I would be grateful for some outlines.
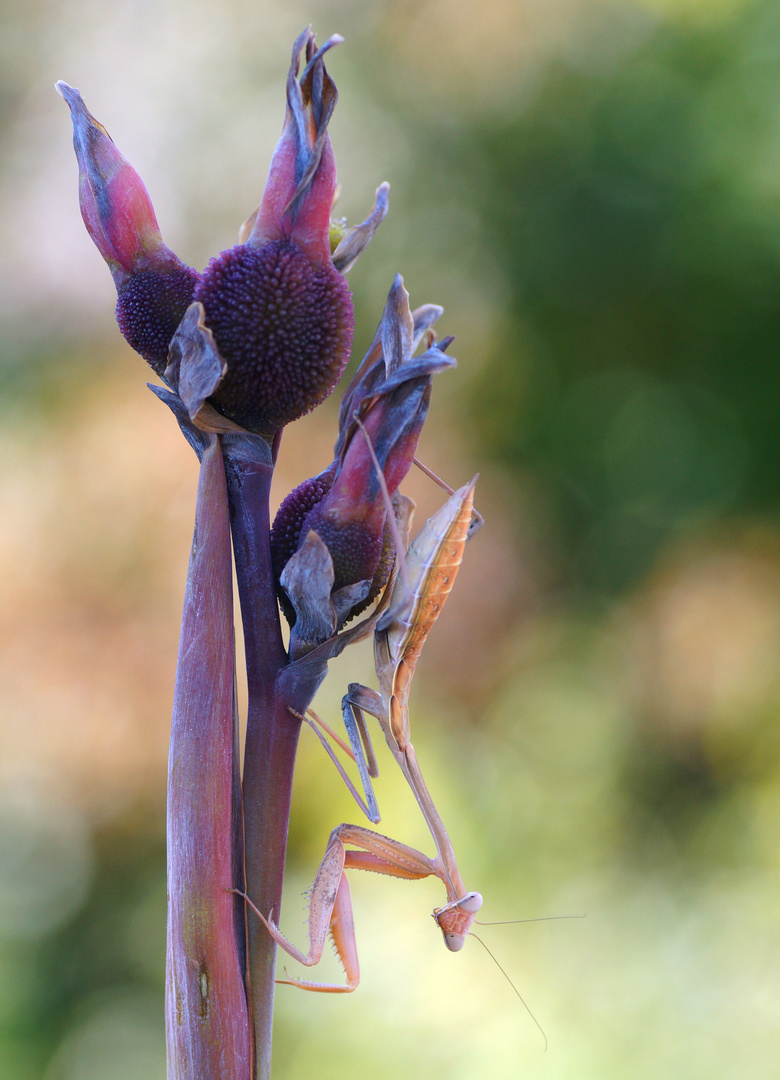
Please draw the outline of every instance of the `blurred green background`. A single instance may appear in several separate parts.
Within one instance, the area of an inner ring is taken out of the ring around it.
[[[4,1080],[155,1080],[164,1076],[164,795],[168,722],[196,480],[195,458],[144,384],[149,373],[113,326],[114,287],[80,220],[68,111],[52,90],[59,77],[74,84],[149,185],[166,241],[194,267],[234,242],[238,226],[257,203],[283,116],[283,82],[292,40],[306,23],[348,39],[328,63],[342,96],[331,127],[343,190],[340,212],[360,221],[380,180],[392,182],[391,215],[352,273],[359,353],[371,338],[394,272],[402,271],[413,303],[443,303],[442,333],[457,335],[458,371],[439,378],[420,456],[456,486],[480,471],[479,504],[488,524],[468,548],[458,585],[420,663],[412,702],[413,738],[470,888],[483,892],[485,920],[585,914],[585,919],[485,928],[482,934],[546,1031],[550,1048],[479,943],[448,955],[428,917],[441,887],[352,875],[363,983],[347,998],[278,991],[275,1077],[300,1077],[685,1078],[775,1078],[780,1051],[780,523],[777,511],[780,482],[780,6],[739,0],[317,0],[6,1],[0,8],[0,377],[2,381],[0,563],[0,1076]],[[285,928],[304,940],[304,898],[331,828],[358,813],[314,739],[303,732],[292,830]],[[331,402],[285,434],[276,500],[330,461],[337,403]],[[386,833],[427,850],[431,847],[409,795],[387,758],[377,788]],[[352,649],[334,665],[317,707],[333,720],[347,681],[372,682],[370,650]],[[422,521],[442,497],[421,475],[408,482]]]

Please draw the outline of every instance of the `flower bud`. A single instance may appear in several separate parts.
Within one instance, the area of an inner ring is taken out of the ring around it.
[[[268,436],[321,403],[333,390],[349,358],[354,325],[351,297],[344,279],[334,265],[329,244],[330,212],[336,188],[335,164],[327,127],[337,100],[336,88],[325,69],[323,55],[339,38],[332,38],[316,53],[312,31],[306,30],[295,43],[287,83],[287,113],[282,135],[274,154],[262,201],[246,241],[211,260],[194,295],[204,306],[207,324],[228,367],[211,400],[225,415],[247,429]],[[298,71],[302,53],[307,64],[299,81]]]
[[[273,525],[271,542],[282,607],[292,627],[291,652],[317,644],[313,628],[332,625],[327,612],[305,612],[306,626],[300,626],[296,597],[326,596],[337,629],[368,606],[378,595],[388,578],[395,553],[387,517],[389,503],[412,464],[430,400],[433,374],[455,363],[433,344],[421,357],[410,357],[415,339],[414,326],[402,280],[397,278],[389,296],[379,333],[366,358],[371,373],[348,387],[349,411],[343,414],[334,461],[327,471],[299,486],[282,504]],[[330,588],[319,582],[298,580],[299,576],[320,573],[321,558],[292,559],[312,544],[312,533],[329,554]],[[383,380],[377,375],[380,363],[388,373]],[[285,582],[294,590],[284,594]]]
[[[55,86],[69,106],[73,123],[74,145],[79,168],[79,197],[82,216],[90,236],[108,265],[118,292],[116,314],[121,332],[131,346],[161,375],[166,367],[169,343],[191,300],[199,274],[187,266],[163,243],[150,198],[138,174],[119,152],[104,127],[88,111],[79,92],[62,81]]]

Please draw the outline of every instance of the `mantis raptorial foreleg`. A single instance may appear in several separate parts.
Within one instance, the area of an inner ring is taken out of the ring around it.
[[[475,914],[482,905],[482,897],[477,893],[455,895],[439,860],[429,858],[415,849],[360,826],[344,824],[333,830],[310,892],[309,921],[309,951],[304,953],[290,942],[273,921],[273,911],[266,917],[255,906],[249,897],[245,898],[279,946],[305,966],[314,966],[320,961],[328,933],[330,933],[346,974],[346,984],[324,983],[292,977],[277,981],[311,991],[330,993],[352,992],[359,984],[359,970],[350,892],[346,874],[348,869],[360,869],[400,878],[415,880],[435,875],[447,888],[447,905],[434,911],[433,916],[443,933],[445,942],[451,951],[458,951],[462,946]]]
[[[292,713],[310,726],[334,764],[348,789],[363,812],[373,823],[378,823],[380,819],[378,807],[369,776],[377,776],[378,772],[372,746],[364,722],[360,725],[360,732],[356,722],[347,723],[345,715],[345,723],[351,743],[360,747],[358,755],[338,737],[339,736],[310,708],[305,716],[294,712]],[[332,748],[320,729],[324,730],[356,763],[367,801],[361,797]],[[361,746],[361,734],[363,739]]]

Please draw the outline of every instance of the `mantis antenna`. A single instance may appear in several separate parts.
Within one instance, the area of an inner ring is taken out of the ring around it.
[[[584,913],[580,915],[570,915],[548,916],[485,922],[487,921],[474,920],[478,925],[483,926],[512,925],[515,924],[542,921],[550,921],[568,919],[583,919],[587,917]]]
[[[454,490],[448,484],[423,462],[415,456],[412,463],[429,478],[450,495],[454,495]],[[476,509],[472,507],[472,520],[467,539],[471,539],[476,532],[481,528],[484,523],[484,518]]]
[[[493,953],[479,936],[471,931],[470,936],[478,941],[482,946],[501,972],[531,1018],[541,1034],[544,1040],[544,1051],[546,1054],[548,1047],[548,1040],[545,1032],[538,1020],[503,967],[499,962]]]

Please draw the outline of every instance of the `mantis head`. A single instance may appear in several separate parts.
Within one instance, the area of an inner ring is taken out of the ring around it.
[[[482,907],[483,897],[477,892],[470,892],[460,899],[452,902],[441,908],[434,909],[433,918],[442,931],[446,947],[452,952],[461,951],[475,914]]]

